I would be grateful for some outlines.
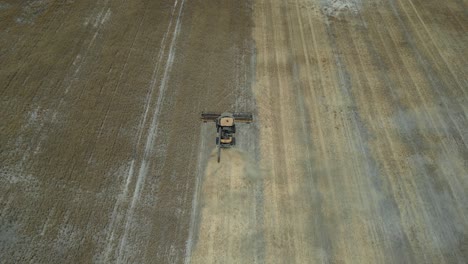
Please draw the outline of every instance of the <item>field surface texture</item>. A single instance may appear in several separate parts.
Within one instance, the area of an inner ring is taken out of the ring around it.
[[[0,0],[0,263],[396,263],[466,263],[468,252],[468,4],[467,0],[242,0],[81,0]],[[215,124],[199,122],[201,111],[253,112],[253,124],[237,124],[236,148],[222,150],[220,164],[216,161]]]

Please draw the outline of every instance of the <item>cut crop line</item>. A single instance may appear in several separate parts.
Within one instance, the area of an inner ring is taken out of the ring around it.
[[[201,189],[201,179],[203,176],[203,169],[202,164],[204,160],[203,156],[206,151],[205,140],[203,128],[206,126],[202,125],[200,129],[200,139],[201,137],[200,143],[196,175],[195,184],[195,189],[192,201],[192,211],[190,220],[189,233],[186,245],[185,259],[184,264],[191,264],[191,258],[193,247],[194,231],[198,214],[197,215],[198,209],[198,205]]]
[[[401,183],[399,187],[403,190],[403,194],[408,196],[407,200],[411,200],[415,203],[408,203],[409,208],[408,213],[413,214],[415,219],[418,218],[418,222],[422,223],[426,226],[432,226],[429,215],[429,213],[426,208],[418,208],[417,204],[421,205],[424,204],[423,199],[420,192],[412,190],[411,186],[417,186],[416,182],[414,181],[416,173],[420,173],[423,177],[428,178],[427,170],[420,160],[417,160],[415,167],[420,168],[421,172],[416,172],[412,170],[407,171],[413,176],[408,178],[408,183]],[[408,124],[410,123],[402,113],[401,106],[394,88],[397,85],[386,75],[381,73],[381,78],[386,88],[389,92],[389,98],[391,99],[398,109],[397,113],[398,115],[398,119],[402,121],[401,129],[406,133],[409,129]],[[382,57],[375,52],[376,49],[372,41],[367,40],[369,50],[372,51],[375,62],[382,68],[384,63]],[[418,153],[418,150],[413,141],[408,141],[408,148],[414,153]],[[402,21],[400,16],[395,7],[392,0],[390,4],[397,20]],[[406,32],[405,24],[401,22],[400,27]],[[425,234],[420,234],[425,236],[433,234],[432,230]],[[438,255],[444,257],[441,251],[438,249]],[[401,182],[398,176],[397,181]],[[435,243],[432,239],[430,243]],[[396,153],[395,151],[391,151],[391,153]],[[432,196],[428,198],[432,200]]]
[[[461,139],[464,144],[467,145],[467,141],[465,139],[464,135],[460,130],[457,122],[452,117],[450,113],[448,119],[450,123],[450,120],[452,124],[449,124],[445,125],[443,121],[442,122],[443,118],[442,116],[439,117],[441,126],[441,129],[447,136],[450,134],[448,130],[447,131],[447,127],[452,126],[456,128],[454,129],[457,129]],[[443,97],[439,94],[441,93],[439,89],[435,84],[434,87],[436,93],[437,93],[439,97]],[[414,47],[414,49],[419,58],[421,57],[418,50]],[[417,149],[411,141],[412,145],[411,143],[410,145],[412,149]],[[435,211],[440,215],[444,214],[440,212],[440,210]],[[465,213],[464,215],[462,212],[461,216],[465,219],[466,219]],[[425,169],[423,172],[426,177],[428,177]],[[406,32],[406,28],[405,28],[403,23],[402,22],[402,27]],[[437,127],[435,122],[435,120],[433,124],[434,128],[436,128]],[[397,19],[401,21],[401,19],[398,13]],[[447,104],[444,99],[444,106],[448,107]],[[447,149],[446,153],[450,153],[448,146]],[[430,77],[429,73],[425,75],[429,77],[430,79]],[[393,10],[396,12],[396,10],[392,5]],[[418,164],[421,164],[421,161],[418,160]],[[399,115],[401,116],[401,111],[399,111]],[[422,199],[420,199],[420,203],[422,204]],[[425,67],[423,66],[424,71],[426,71]],[[436,118],[440,115],[436,114]],[[430,82],[432,86],[432,79]],[[419,165],[423,168],[425,167],[421,165]],[[421,65],[425,65],[422,62]],[[426,109],[427,114],[429,115],[427,110]],[[434,197],[430,197],[431,200]],[[409,16],[407,12],[405,13]],[[448,112],[448,108],[447,107],[447,113]],[[393,96],[396,98],[396,95]],[[437,129],[438,132],[440,129]],[[409,42],[412,43],[412,41]],[[403,117],[400,118],[403,119]],[[418,87],[417,85],[416,88]]]
[[[268,71],[267,76],[271,75],[272,82],[268,87],[274,88],[269,90],[271,100],[269,103],[273,106],[275,110],[278,110],[278,118],[277,123],[278,125],[282,124],[282,103],[277,103],[276,98],[281,98],[281,95],[277,95],[276,93],[282,93],[280,88],[281,84],[278,66],[277,51],[275,48],[271,53],[271,60],[269,63],[273,70],[272,72]],[[278,192],[283,190],[278,185],[279,178],[281,177],[281,160],[272,157],[271,161],[272,175],[271,173],[272,183],[271,181],[272,186],[271,190],[273,198],[279,197]],[[282,44],[277,39],[276,35],[277,27],[274,27],[274,21],[275,15],[273,11],[274,8],[270,2],[265,9],[265,17],[266,25],[272,25],[271,35],[267,36],[267,40],[271,40],[273,48],[277,45],[281,46]],[[287,236],[282,230],[281,226],[287,226],[281,220],[280,213],[281,211],[278,199],[272,199],[272,201],[274,208],[273,212],[274,216],[273,218],[275,222],[274,227],[274,234],[277,234],[280,239],[284,239],[284,241],[288,241]],[[285,144],[279,141],[285,128],[281,126],[276,133],[271,133],[275,136],[275,140],[278,140],[277,144]],[[292,251],[290,243],[287,243],[284,250],[290,252]],[[274,154],[276,149],[271,143],[271,153]],[[266,63],[264,67],[268,67]],[[283,221],[289,220],[288,218]],[[266,12],[268,12],[268,16]]]
[[[394,2],[398,0],[394,0],[389,2],[394,13],[405,35],[405,37],[413,50],[415,52],[417,61],[421,65],[424,72],[427,77],[430,84],[437,96],[442,99],[443,108],[444,107],[448,114],[448,119],[453,127],[456,129],[459,135],[465,146],[468,146],[468,141],[465,136],[458,124],[451,113],[450,103],[446,100],[441,91],[439,87],[440,82],[446,83],[446,81],[433,76],[431,71],[425,63],[427,59],[423,57],[420,51],[416,48],[415,41],[409,31],[399,13]],[[416,27],[414,22],[411,19],[409,13],[403,5],[401,5],[402,9],[405,13],[409,20],[408,21]],[[422,45],[427,49],[425,50],[430,50],[423,40],[420,34],[416,30],[416,34],[421,40]],[[466,112],[463,105],[459,105],[463,113],[466,117]],[[462,86],[460,86],[465,98],[466,98],[464,90]],[[429,55],[431,56],[434,62],[437,61],[433,56]]]
[[[443,117],[437,112],[430,114],[430,107],[428,107],[429,103],[426,97],[422,91],[421,87],[410,72],[411,72],[408,65],[407,60],[399,54],[398,54],[397,58],[400,57],[401,62],[393,62],[393,60],[389,61],[393,68],[398,66],[407,73],[401,76],[408,76],[407,78],[411,83],[412,86],[416,88],[415,90],[418,94],[419,99],[421,100],[421,104],[424,109],[423,115],[429,120],[429,124],[432,128],[432,129],[438,133],[445,134],[447,138],[450,138],[450,134],[444,121]],[[387,45],[392,43],[396,48],[397,44],[395,41],[396,37],[394,38],[395,32],[388,28],[386,30],[388,35],[390,36],[391,42],[383,41],[382,31],[377,32],[384,47],[385,47],[384,51],[388,54],[392,54],[392,52],[388,50]],[[442,145],[445,152],[449,153],[448,149],[450,149],[444,141],[442,141]],[[397,78],[401,84],[405,82],[400,75]],[[405,88],[405,94],[409,94]],[[439,129],[439,126],[436,124],[441,124],[441,128]],[[439,132],[442,128],[443,132]],[[383,19],[382,15],[379,16]],[[379,12],[376,13],[379,14]]]
[[[313,24],[310,18],[310,14],[306,11],[307,15],[306,26],[308,23],[310,35],[313,44],[310,47],[310,54],[305,37],[305,33],[304,24],[300,15],[301,13],[299,9],[299,2],[296,0],[296,7],[295,7],[301,40],[302,51],[305,57],[306,69],[307,72],[313,72],[312,67],[310,62],[310,58],[313,57],[311,53],[315,53],[316,59],[320,58],[318,48],[317,39]],[[305,144],[306,148],[306,171],[311,179],[308,183],[310,191],[315,194],[317,191],[314,185],[313,170],[311,163],[313,159],[311,153],[312,153],[309,144]],[[323,150],[325,150],[325,139],[322,129],[319,127],[323,127],[318,116],[319,111],[313,111],[314,118],[318,123],[319,128],[317,131],[319,136],[318,145]],[[301,99],[298,105],[300,110],[301,128],[303,136],[307,136],[306,119],[304,101]],[[309,86],[310,94],[314,102],[317,102],[317,97],[316,90],[311,79],[310,74],[308,74],[306,79]],[[325,251],[330,251],[330,241],[325,238],[324,234],[320,232],[320,239],[324,245]],[[322,77],[324,75],[321,63],[317,64],[319,70],[318,75],[320,82],[320,86],[321,88],[325,87],[324,81]],[[326,177],[329,181],[330,176],[329,171],[328,158],[325,161],[325,167],[327,168]],[[304,98],[304,94],[301,88],[298,90],[300,95]],[[312,198],[319,202],[320,200],[317,193],[316,196]],[[326,260],[321,255],[320,257],[322,262]],[[318,217],[316,221],[322,221]],[[325,156],[328,156],[327,152],[325,151]],[[292,17],[288,18],[292,21]]]
[[[424,113],[430,121],[430,126],[439,134],[444,133],[448,136],[449,134],[444,124],[440,130],[436,124],[439,123],[443,123],[441,118],[436,112],[435,117],[439,120],[436,123],[433,116],[428,114],[430,109],[427,106],[427,101],[424,97],[420,90],[419,86],[410,73],[410,71],[404,58],[400,58],[403,68],[401,69],[405,70],[411,83],[415,86],[419,96],[422,100],[422,104],[425,110]],[[395,54],[386,48],[386,44],[389,42],[381,35],[382,31],[378,31],[379,38],[385,48],[383,49],[387,54],[387,56],[392,56],[389,54]],[[397,153],[394,144],[392,144],[388,130],[383,130],[386,136],[386,140],[392,153]],[[450,148],[444,143],[442,143],[444,152],[448,155]],[[390,61],[393,67],[398,67],[395,65],[401,65],[397,62]],[[397,44],[394,37],[390,37],[395,47]],[[380,111],[378,107],[374,109],[379,113],[380,117],[384,115],[380,113]],[[392,36],[393,35],[389,28],[387,30],[389,35]],[[405,171],[399,164],[398,167],[400,171]],[[410,199],[409,194],[404,194],[406,199]],[[369,80],[368,74],[369,73],[365,73],[365,78]],[[388,169],[389,165],[385,164],[386,162],[382,165]],[[465,219],[466,218],[464,214],[460,215]],[[372,24],[376,24],[376,22],[372,20]],[[395,189],[392,184],[391,189]],[[402,79],[398,82],[404,82]],[[380,154],[382,158],[384,154]],[[383,19],[382,13],[380,16]],[[402,185],[401,182],[397,184]],[[368,40],[368,46],[370,43]],[[398,158],[392,158],[396,160]],[[361,65],[363,65],[362,62],[361,60]],[[442,128],[443,132],[440,131]],[[386,159],[381,159],[385,161]],[[401,57],[401,53],[399,56]],[[400,77],[397,79],[401,79]],[[449,187],[452,188],[452,186]]]
[[[465,86],[462,85],[458,79],[458,77],[453,71],[446,59],[441,53],[439,48],[434,38],[427,27],[426,23],[423,20],[419,14],[412,1],[413,0],[408,0],[418,19],[421,23],[423,27],[430,39],[433,44],[436,48],[436,50],[439,55],[457,84],[461,90],[465,98],[468,98],[466,92],[464,88]],[[429,50],[430,50],[427,46],[423,40],[423,45]],[[405,12],[407,11],[404,8]],[[434,61],[438,61],[436,60],[434,59]]]

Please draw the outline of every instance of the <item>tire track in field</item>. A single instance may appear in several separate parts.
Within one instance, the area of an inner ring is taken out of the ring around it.
[[[406,197],[399,201],[399,206],[404,208],[403,204],[412,208],[407,212],[414,215],[410,219],[423,217],[420,221],[421,225],[425,221],[431,221],[425,223],[432,225],[429,230],[436,233],[438,229],[444,225],[435,225],[434,219],[430,220],[428,213],[434,210],[438,211],[440,207],[438,202],[435,198],[433,194],[429,195],[425,192],[410,190],[409,186],[416,188],[422,184],[418,180],[420,174],[413,171],[408,171],[401,167],[399,163],[398,165],[401,174],[411,173],[412,175],[410,184],[406,184],[397,178],[399,187],[406,190]],[[408,125],[413,122],[404,114],[403,105],[406,100],[397,95],[395,91],[399,90],[398,87],[404,87],[402,86],[408,82],[400,81],[401,75],[396,76],[397,81],[396,82],[392,76],[380,75],[380,79],[383,80],[383,85],[390,95],[393,106],[397,108],[398,125],[401,129],[399,137],[412,153],[424,154],[424,151],[420,148],[422,143],[418,138],[419,136],[415,134]],[[380,41],[384,48],[379,47],[375,38],[371,39],[368,34],[363,34],[364,43],[367,47],[370,53],[371,61],[373,60],[375,64],[380,65],[379,68],[385,68],[396,69],[399,67],[392,63],[395,52],[400,57],[400,52],[397,50],[389,50],[390,43],[394,42],[395,35],[390,34],[389,37],[391,41],[386,40],[386,38],[381,36],[382,31],[379,31]],[[419,171],[423,171],[421,175],[425,175],[426,179],[422,181],[424,188],[420,190],[429,190],[432,188],[427,184],[434,175],[427,171],[427,166],[421,162],[421,159],[415,159],[415,166]],[[421,205],[425,201],[430,201],[431,208],[417,208],[417,204]],[[411,77],[419,70],[413,70],[402,75]],[[423,104],[424,114],[433,115]],[[425,97],[419,90],[418,86],[415,82],[415,85],[419,93],[419,97]],[[440,122],[440,118],[436,124],[433,119],[429,117],[432,125],[439,124]],[[402,88],[409,99],[412,96],[409,94],[407,89]],[[434,255],[435,258],[443,256],[444,252],[439,251],[438,256]],[[431,242],[430,238],[418,242],[420,243],[427,243],[427,241]],[[408,103],[412,106],[416,106],[414,101],[409,101]],[[388,27],[383,32],[390,30],[394,30],[394,27]],[[393,149],[391,153],[400,153],[401,151]],[[402,64],[406,69],[406,62],[398,63],[398,65]],[[443,215],[438,215],[435,219],[442,219]],[[393,186],[394,193],[400,193],[395,188]],[[379,24],[380,22],[371,21],[373,22],[370,24]],[[463,218],[463,210],[459,210],[462,214],[459,216]],[[419,245],[412,243],[414,249]],[[438,131],[442,134],[447,133],[447,131]],[[376,111],[380,111],[380,107],[376,106]],[[429,141],[424,144],[429,146],[431,141]],[[405,228],[407,223],[404,222],[402,224]],[[442,147],[445,147],[445,142],[442,142]],[[409,231],[405,229],[405,231],[409,236]],[[424,137],[426,140],[432,140],[429,138]],[[386,21],[388,25],[393,23]],[[351,31],[346,33],[353,35]],[[438,113],[434,113],[437,119]],[[380,158],[385,162],[386,158]],[[383,54],[378,52],[383,50]],[[391,47],[394,49],[396,44]],[[402,219],[402,221],[409,220],[407,219]],[[411,237],[413,242],[415,238]],[[419,141],[418,145],[414,144]],[[446,127],[444,123],[442,127]],[[406,215],[404,211],[402,215]],[[419,254],[419,250],[415,253]],[[389,147],[392,147],[391,142]],[[412,252],[413,257],[415,252]],[[362,21],[364,18],[360,17]],[[437,132],[437,125],[435,129]],[[365,70],[367,76],[369,76]],[[433,175],[430,177],[427,175]],[[444,230],[446,231],[452,228]],[[385,115],[379,114],[381,116]]]
[[[119,245],[117,263],[128,262],[127,255],[129,252],[124,248],[128,247],[127,240],[133,220],[135,208],[139,200],[141,191],[144,185],[146,177],[148,173],[148,168],[151,162],[150,158],[152,154],[157,133],[158,133],[159,117],[167,88],[167,86],[174,59],[176,48],[176,41],[180,31],[182,16],[185,0],[182,0],[177,11],[173,16],[175,24],[173,28],[171,43],[170,41],[167,58],[161,81],[159,84],[159,91],[157,101],[151,117],[151,122],[148,130],[142,155],[138,170],[138,174],[134,175],[136,171],[134,167],[135,159],[132,160],[128,175],[124,192],[128,189],[129,184],[132,180],[132,178],[136,177],[136,181],[129,207],[126,212],[123,235],[120,240]],[[140,129],[136,144],[137,148],[141,139],[143,130],[141,129],[145,122],[149,111],[150,101],[145,110],[145,114]],[[156,78],[159,67],[155,67],[153,78],[150,86],[151,94],[156,84]],[[173,12],[175,11],[179,2],[176,0],[174,6]],[[168,27],[171,28],[172,24],[172,19]]]
[[[114,225],[116,220],[118,209],[121,207],[123,199],[126,197],[126,193],[127,189],[124,189],[124,193],[118,195],[112,211],[111,218],[110,222],[106,230],[106,234],[104,254],[104,262],[106,263],[109,261],[108,258],[111,252],[113,244],[115,234]],[[135,43],[138,37],[147,12],[147,8],[141,18],[137,31],[131,45],[123,67],[115,88],[112,97],[113,97],[120,86],[123,76],[126,71],[128,62],[131,56],[133,49]],[[110,103],[107,109],[102,123],[98,132],[96,142],[98,141],[102,134],[103,129],[107,119],[110,107]],[[91,153],[89,160],[91,160],[94,152]],[[160,49],[163,50],[163,46],[161,44]]]
[[[468,25],[468,10],[464,10],[464,14],[460,14],[459,10],[454,9],[454,4],[449,2],[429,1],[429,6],[427,1],[422,1],[412,0],[412,11],[419,10],[419,21],[424,22],[425,30],[431,35],[432,39],[439,51],[439,56],[433,56],[439,60],[445,60],[446,66],[452,69],[452,75],[459,80],[454,86],[455,94],[457,94],[458,100],[462,102],[461,105],[464,106],[463,102],[467,102],[466,92],[461,91],[458,86],[462,84],[462,89],[468,86],[468,78],[466,78],[468,66],[467,60],[460,60],[460,55],[465,58],[468,51],[466,47],[468,40],[468,35],[464,33],[468,31],[468,28],[464,25]],[[437,14],[433,14],[432,10],[438,10]],[[420,7],[428,6],[428,10]],[[465,96],[458,96],[462,94],[463,92]],[[444,69],[444,65],[440,68]],[[449,73],[446,77],[450,77]],[[466,114],[466,106],[465,111]]]
[[[192,209],[189,228],[188,234],[188,238],[186,242],[185,256],[184,263],[186,264],[190,264],[193,250],[193,246],[198,239],[198,234],[200,215],[200,208],[199,203],[200,199],[201,191],[205,170],[204,166],[207,162],[207,154],[206,135],[208,135],[207,126],[203,125],[200,128],[200,141],[197,168],[195,176],[195,182],[194,193],[192,201]]]
[[[151,79],[146,96],[145,103],[144,113],[141,119],[137,130],[137,134],[133,156],[134,156],[130,164],[129,168],[122,191],[118,196],[113,208],[110,223],[107,230],[106,246],[104,256],[104,262],[108,262],[111,253],[115,246],[114,242],[116,235],[116,230],[121,224],[120,222],[116,224],[116,221],[121,221],[120,217],[118,214],[119,210],[126,210],[122,208],[128,199],[128,194],[131,182],[134,175],[134,167],[138,157],[138,147],[140,146],[140,142],[143,135],[149,111],[152,106],[152,101],[154,96],[155,88],[160,72],[160,68],[164,58],[168,39],[174,18],[175,10],[176,12],[177,1],[175,1],[171,13],[170,21],[167,29],[161,41],[158,55],[156,59],[156,63],[152,74]],[[144,14],[141,22],[142,24],[144,20]],[[129,218],[127,208],[127,221]],[[160,94],[156,95],[160,97]]]
[[[411,132],[411,127],[407,125],[402,125],[403,132],[402,139],[410,151],[416,155],[412,160],[415,164],[416,170],[411,172],[414,176],[410,178],[414,187],[417,191],[411,189],[407,190],[408,194],[415,193],[415,203],[412,210],[415,218],[421,218],[422,223],[430,228],[420,232],[416,238],[418,243],[423,243],[427,246],[432,246],[438,254],[432,254],[433,258],[439,262],[452,263],[455,258],[460,258],[460,252],[455,248],[451,249],[451,254],[442,249],[441,245],[454,245],[458,239],[458,217],[466,219],[463,209],[456,205],[460,210],[455,212],[452,207],[442,205],[448,201],[442,194],[434,193],[433,187],[431,183],[434,179],[447,180],[451,181],[450,176],[446,173],[452,169],[441,167],[439,173],[433,171],[432,165],[428,164],[426,160],[426,155],[434,155],[436,150],[429,151],[424,150],[422,146],[430,146],[431,144],[435,146],[434,142],[428,141],[423,145],[419,137],[420,131],[415,134]],[[446,141],[451,147],[447,147],[446,153],[447,157],[453,157],[453,163],[448,166],[457,167],[457,158],[453,154],[453,147],[458,148],[462,157],[466,155],[466,148],[457,147],[458,144],[454,144],[458,139],[457,131],[451,130],[446,130],[455,122],[452,118],[454,114],[448,113],[448,117],[441,117],[433,124],[436,132],[440,124],[442,128],[438,134],[445,134],[448,140],[453,137],[456,141],[450,140]],[[430,61],[421,61],[421,55],[417,49],[418,42],[409,39],[410,47],[413,52],[414,59],[419,65],[419,70],[428,82],[426,89],[435,94],[435,98],[439,98],[444,97],[436,90],[434,92],[434,84],[432,79],[427,72],[427,67],[432,67]],[[398,85],[386,76],[381,76],[390,93],[392,101],[398,108],[397,116],[399,123],[410,124],[412,123],[408,116],[404,115],[404,107],[400,101],[403,101],[393,92]],[[406,39],[410,37],[403,23],[400,26]],[[440,111],[429,111],[428,109],[424,112],[430,115],[439,116]],[[393,13],[395,15],[395,19],[401,22],[401,18],[398,13]],[[452,215],[450,222],[446,220],[447,215]],[[438,159],[435,166],[443,166]],[[421,180],[417,180],[421,174],[425,178]],[[459,171],[467,171],[462,166]],[[382,57],[376,56],[379,60],[383,61]],[[445,141],[442,144],[442,152],[444,147]],[[416,206],[426,204],[428,206]],[[450,194],[455,193],[450,190]],[[419,247],[415,243],[414,247]],[[449,99],[453,101],[454,97]],[[396,12],[396,9],[391,9]]]
[[[398,217],[399,213],[398,205],[393,197],[393,193],[386,190],[388,182],[383,172],[378,173],[385,165],[386,157],[380,156],[381,152],[378,148],[377,153],[373,152],[378,170],[373,173],[367,172],[373,177],[365,179],[367,197],[362,201],[374,201],[379,200],[379,203],[370,202],[372,218],[376,219],[374,226],[375,232],[370,236],[375,243],[382,243],[382,247],[383,255],[378,262],[391,259],[394,262],[414,262],[412,250],[408,250],[401,251],[401,246],[393,241],[385,238],[392,236],[396,237],[400,243],[406,244],[403,248],[408,249],[408,237],[400,225]],[[343,36],[338,47],[343,56],[345,66],[354,64],[354,67],[348,67],[349,74],[353,77],[353,87],[352,92],[357,107],[355,111],[360,111],[364,117],[372,113],[361,110],[362,108],[367,109],[367,105],[373,104],[377,100],[374,96],[373,92],[379,85],[380,80],[369,74],[366,66],[379,55],[375,52],[364,57],[363,58],[362,53],[366,53],[373,49],[369,43],[375,43],[377,40],[374,35],[367,31],[367,25],[378,25],[380,22],[369,21],[362,18],[360,22],[363,28],[363,32],[355,30],[351,27],[341,27],[336,24],[336,36]],[[365,122],[366,130],[370,131],[373,138],[379,138],[386,139],[390,149],[393,143],[388,136],[382,137],[375,134],[380,132],[379,127],[374,126],[374,122],[378,121],[386,115],[382,113],[380,105],[373,105],[368,107],[378,114],[373,117],[372,122]],[[365,90],[362,89],[365,88],[370,91],[370,98],[366,96]],[[385,68],[386,66],[380,62],[378,68]],[[372,150],[368,143],[366,143],[367,148]],[[345,18],[350,20],[354,18],[345,16]],[[392,153],[399,153],[393,149]],[[346,47],[341,43],[347,43]],[[379,248],[373,248],[375,252]],[[359,73],[364,73],[363,77]],[[393,140],[398,142],[398,138]],[[363,143],[358,144],[362,147]],[[363,48],[367,46],[367,50]]]
[[[434,70],[429,67],[431,75],[435,74],[433,73],[443,72],[442,69],[437,62],[441,59],[451,76],[450,80],[451,79],[455,80],[456,85],[459,91],[463,97],[468,99],[468,93],[464,87],[466,87],[466,79],[465,81],[465,85],[461,84],[461,82],[458,77],[454,72],[452,68],[450,63],[448,63],[446,58],[442,55],[441,50],[439,46],[435,40],[433,35],[422,18],[421,17],[418,11],[415,7],[412,0],[408,0],[408,1],[423,29],[424,30],[415,30],[416,34],[419,38],[419,39],[423,40],[421,31],[425,32],[437,52],[435,54],[431,52],[428,53],[431,59],[425,58],[422,55],[418,50],[417,55],[425,65],[430,65],[428,62],[432,61],[438,71]],[[416,22],[411,19],[409,15],[409,12],[405,6],[405,4],[400,1],[400,4],[403,10],[406,15],[406,17],[410,18],[411,23],[415,29],[416,27]],[[466,119],[468,116],[468,106],[462,105],[458,107],[462,108]],[[430,49],[428,43],[424,41],[421,41],[421,46],[428,50],[432,51],[435,49]],[[438,84],[447,83],[448,81],[437,80]],[[445,79],[447,76],[441,76],[440,79]],[[407,34],[407,36],[412,38],[410,34]],[[410,43],[415,40],[411,39]],[[405,32],[409,31],[405,28]],[[395,8],[392,10],[396,10]]]
[[[305,153],[301,164],[305,169],[300,176],[305,185],[303,190],[308,190],[304,197],[311,204],[303,203],[294,214],[299,216],[304,210],[301,229],[294,235],[300,237],[302,250],[296,253],[300,263],[312,259],[323,262],[328,260],[333,251],[331,238],[326,234],[330,232],[329,226],[325,223],[323,212],[315,210],[323,206],[323,197],[318,189],[319,184],[316,171],[313,167],[315,156],[313,149],[317,147],[324,152],[324,167],[328,169],[328,152],[324,151],[326,145],[321,123],[319,105],[310,102],[316,102],[319,96],[317,92],[319,87],[323,87],[322,68],[318,63],[318,70],[313,68],[312,58],[319,58],[316,36],[314,30],[315,25],[309,24],[307,18],[301,10],[301,3],[296,0],[287,7],[283,7],[283,16],[287,18],[287,23],[288,34],[286,35],[288,47],[292,47],[287,59],[292,62],[291,83],[292,88],[296,91],[298,121],[300,144],[304,144],[302,149],[295,152]],[[309,235],[321,241],[320,250],[314,242],[308,240]],[[317,141],[312,140],[312,134],[318,134]],[[327,169],[325,173],[328,180],[331,172]],[[308,227],[307,222],[314,222],[313,227]],[[290,170],[287,174],[296,174]],[[307,248],[314,248],[314,250],[307,250]],[[311,125],[315,122],[317,126]],[[298,45],[297,49],[293,48]]]
[[[396,57],[392,55],[398,45],[395,40],[399,38],[397,32],[391,28],[388,28],[382,31],[390,36],[391,42],[387,42],[384,35],[383,37],[379,31],[381,43],[385,48],[380,50],[385,51],[390,66],[397,68],[397,64],[404,72],[397,76],[395,84],[399,87],[403,87],[408,83],[413,84],[409,87],[415,87],[417,94],[415,95],[420,102],[424,111],[419,116],[423,115],[425,117],[419,119],[429,123],[429,127],[426,125],[419,129],[426,140],[430,143],[431,138],[426,135],[428,131],[436,131],[437,134],[444,135],[446,139],[450,139],[454,131],[450,129],[450,126],[446,124],[446,119],[440,111],[437,111],[430,107],[435,98],[431,97],[428,90],[430,85],[422,85],[418,82],[418,78],[424,78],[423,72],[417,73],[423,70],[414,69],[414,65],[411,65],[411,61],[416,59],[400,55]],[[453,140],[443,140],[441,143],[442,153],[443,151],[448,158],[453,152]],[[464,169],[454,162],[451,166],[461,173]],[[389,20],[384,18],[382,14],[378,16],[386,23],[392,23]],[[410,98],[411,97],[411,93],[409,89],[404,89],[405,94]],[[404,107],[402,105],[398,105],[401,112]],[[451,185],[452,189],[458,185]]]
[[[329,230],[328,235],[333,242],[334,251],[330,258],[331,262],[346,258],[353,262],[357,259],[366,259],[370,262],[376,261],[383,258],[378,252],[362,247],[360,243],[370,243],[370,238],[377,236],[374,225],[377,220],[372,209],[366,209],[373,207],[370,191],[361,191],[365,183],[359,175],[367,175],[374,183],[378,181],[377,164],[369,152],[368,142],[369,134],[356,107],[356,103],[352,93],[355,88],[349,70],[349,66],[344,59],[346,55],[339,45],[341,35],[336,28],[339,24],[335,23],[335,18],[326,16],[322,26],[322,32],[329,46],[326,54],[331,65],[327,73],[319,69],[319,78],[321,79],[330,74],[334,77],[329,84],[319,86],[323,95],[327,97],[335,118],[336,127],[331,129],[326,138],[327,146],[334,155],[342,168],[335,168],[332,163],[326,170],[335,171],[329,181],[330,189],[343,190],[335,193],[333,201],[327,202],[325,206],[329,206],[333,208],[332,212],[336,214],[335,218],[330,219],[337,227],[337,231]],[[357,217],[352,216],[347,219],[339,219],[343,211],[347,211],[344,201],[349,199],[362,202],[363,214],[369,217],[370,225],[361,225]],[[356,1],[341,1],[342,5],[346,3],[347,9],[343,9],[342,14],[338,14],[340,19],[350,13],[355,15],[360,13],[360,9]],[[322,13],[328,6],[322,0],[320,7]],[[310,29],[314,27],[309,13],[307,19]],[[346,238],[362,242],[358,243],[345,243]],[[322,63],[317,51],[318,65]],[[323,122],[324,128],[331,125]],[[345,153],[354,153],[349,156]],[[337,177],[342,177],[337,182]],[[346,173],[349,177],[343,177]],[[311,84],[310,88],[314,89]]]
[[[450,177],[450,183],[456,182],[458,176],[449,174],[467,172],[459,160],[464,154],[463,130],[446,130],[455,123],[464,128],[464,119],[455,118],[461,106],[455,103],[455,112],[442,112],[429,108],[439,97],[455,95],[454,90],[431,90],[437,80],[449,89],[460,89],[459,82],[447,80],[457,71],[448,72],[444,61],[433,61],[441,55],[440,42],[435,43],[438,49],[426,56],[427,49],[434,43],[420,45],[421,35],[412,42],[407,39],[419,25],[410,24],[416,16],[411,8],[403,15],[401,24],[388,4],[373,13],[372,4],[363,4],[365,13],[348,5],[358,5],[361,1],[320,1],[320,11],[329,8],[328,3],[341,4],[345,7],[330,17],[313,16],[314,8],[303,1],[288,2],[258,1],[255,34],[259,57],[257,93],[260,115],[266,125],[272,115],[277,114],[271,127],[262,127],[262,135],[282,147],[268,146],[268,142],[262,141],[262,163],[273,169],[266,182],[265,225],[266,260],[273,263],[285,261],[301,263],[305,261],[382,263],[387,262],[453,262],[461,259],[463,252],[459,250],[457,243],[464,244],[459,222],[465,219],[464,207],[458,203],[464,199],[462,192],[457,191],[459,199],[451,201],[451,191],[443,186],[443,179]],[[448,156],[455,146],[460,155],[454,157],[453,168],[441,166],[436,175],[423,155],[433,153],[435,146]],[[314,211],[313,216],[304,219],[317,225],[320,232],[310,232],[301,222],[304,212],[312,209],[300,203],[303,196],[318,204],[323,215]],[[298,151],[302,149],[307,160],[303,171],[295,170],[290,144]],[[316,176],[317,182],[310,181],[303,193],[296,194],[295,182]],[[297,145],[291,138],[311,136],[316,144]],[[393,20],[369,18],[381,16],[382,12],[391,12]],[[330,113],[334,108],[341,111],[334,120]],[[434,181],[439,181],[441,190],[433,190]],[[441,203],[450,201],[455,203],[443,208]],[[292,92],[298,95],[296,101],[289,99]],[[435,136],[448,138],[448,140],[434,141]],[[315,186],[320,190],[320,194],[312,194]],[[422,26],[418,34],[427,34],[425,30]],[[403,45],[398,33],[406,37]],[[447,215],[454,219],[445,222]],[[317,174],[308,173],[313,168]],[[452,97],[441,100],[453,101]],[[312,118],[307,120],[309,110]],[[313,234],[310,239],[305,233]],[[429,75],[435,75],[432,81]]]
[[[444,118],[447,123],[447,127],[456,129],[455,133],[451,133],[451,136],[457,141],[461,143],[458,149],[464,156],[468,156],[468,123],[466,113],[463,106],[454,100],[451,99],[453,98],[444,91],[446,90],[450,90],[450,85],[448,85],[440,78],[437,70],[431,65],[436,64],[434,59],[430,60],[418,49],[418,43],[422,43],[421,45],[427,49],[425,42],[420,36],[418,32],[417,35],[421,41],[417,42],[417,38],[412,35],[410,30],[407,26],[403,19],[409,16],[405,9],[406,16],[401,16],[395,0],[389,2],[391,9],[401,28],[405,38],[414,54],[417,61],[429,84],[429,86],[440,101],[440,105],[444,107],[445,113]],[[453,119],[457,114],[463,112],[464,118],[457,120]],[[414,22],[410,22],[410,24],[414,24]]]

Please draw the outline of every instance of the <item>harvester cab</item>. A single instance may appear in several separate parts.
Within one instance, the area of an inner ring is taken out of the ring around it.
[[[249,123],[253,122],[253,115],[250,113],[231,113],[227,112],[223,113],[207,113],[203,112],[201,115],[202,122],[214,121],[216,125],[217,133],[216,142],[218,154],[218,163],[220,160],[221,148],[229,148],[236,145],[236,139],[234,135],[236,131],[236,123]]]

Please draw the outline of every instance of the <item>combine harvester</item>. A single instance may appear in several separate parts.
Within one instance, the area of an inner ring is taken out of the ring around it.
[[[223,113],[219,113],[203,112],[201,115],[201,120],[204,122],[213,121],[216,123],[216,127],[218,135],[216,138],[216,143],[218,150],[218,163],[220,162],[221,148],[229,148],[235,145],[236,141],[234,136],[233,136],[236,131],[235,123],[249,123],[253,122],[253,117],[252,113],[231,113],[227,112]]]

